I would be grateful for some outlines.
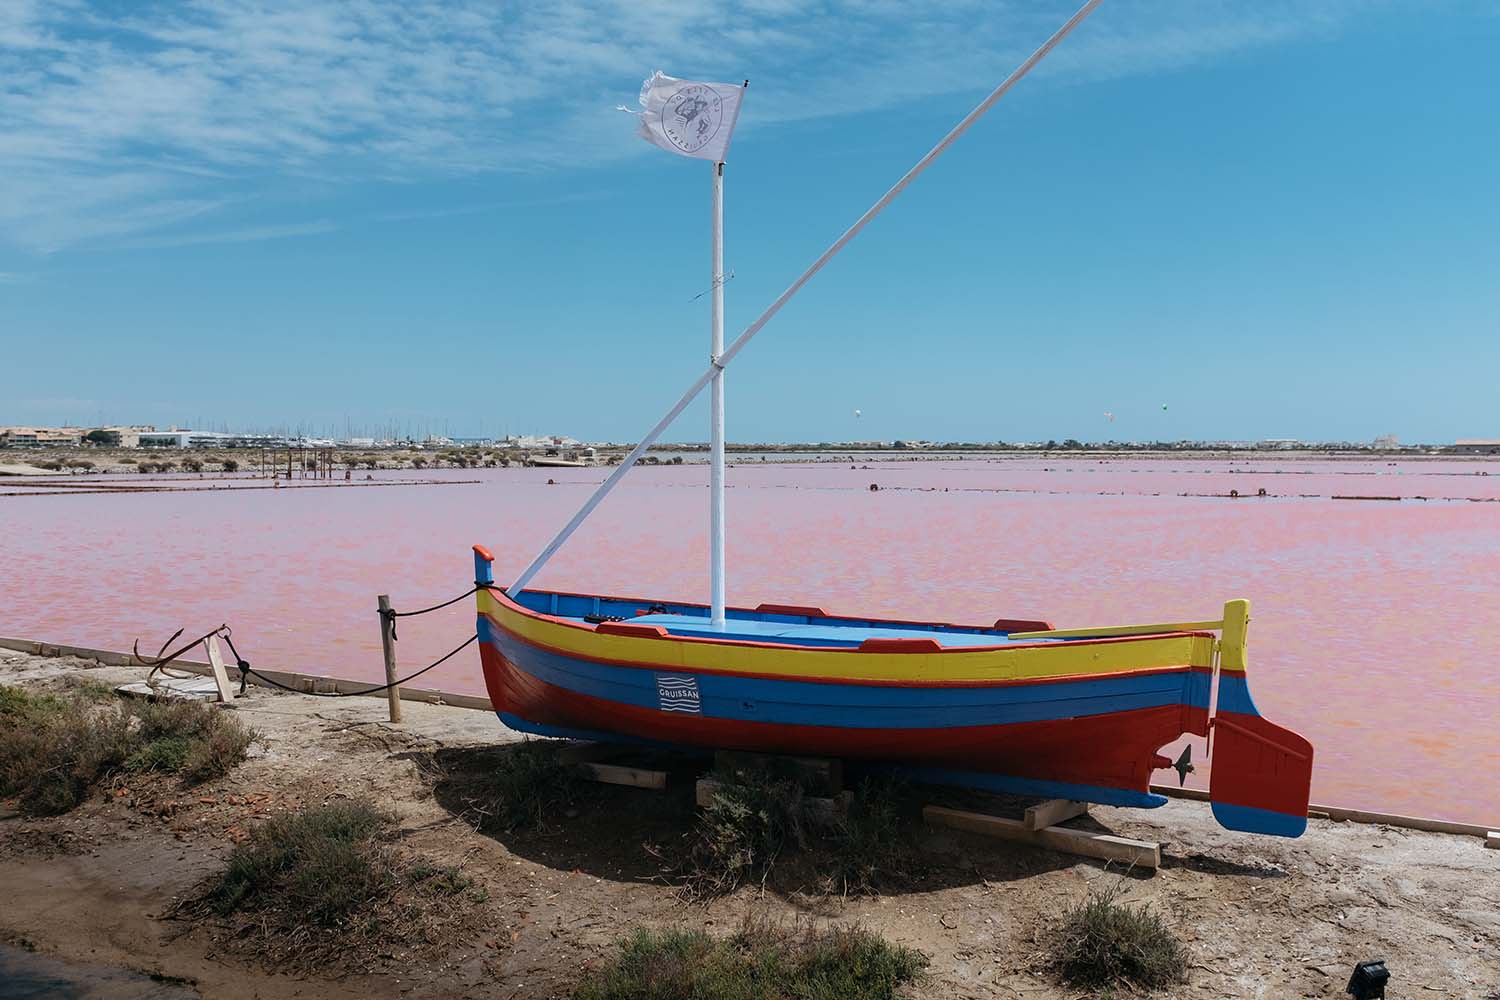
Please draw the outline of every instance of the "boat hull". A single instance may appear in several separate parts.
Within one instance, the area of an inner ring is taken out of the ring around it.
[[[497,590],[480,589],[477,628],[486,686],[498,716],[510,728],[541,735],[863,760],[899,767],[919,780],[1119,805],[1156,806],[1167,800],[1149,790],[1152,773],[1170,762],[1158,751],[1185,734],[1205,736],[1217,725],[1215,737],[1235,760],[1223,780],[1215,764],[1216,816],[1229,828],[1295,837],[1304,825],[1312,749],[1301,738],[1258,717],[1241,674],[1220,676],[1230,711],[1210,720],[1215,644],[1212,635],[1193,633],[952,649],[897,639],[866,642],[862,648],[817,648],[677,635],[656,626],[582,621],[539,612],[531,591],[525,608]]]

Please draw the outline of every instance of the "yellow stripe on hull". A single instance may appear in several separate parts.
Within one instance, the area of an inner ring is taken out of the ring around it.
[[[522,610],[505,598],[483,589],[478,594],[478,610],[507,631],[533,643],[586,658],[619,662],[648,668],[723,671],[802,679],[915,682],[974,682],[1023,681],[1072,676],[1099,675],[1193,665],[1211,667],[1214,641],[1211,636],[1183,635],[1082,642],[1054,642],[989,649],[959,649],[934,653],[892,653],[823,648],[768,646],[746,642],[679,637],[668,639],[601,634],[588,627],[542,618]]]

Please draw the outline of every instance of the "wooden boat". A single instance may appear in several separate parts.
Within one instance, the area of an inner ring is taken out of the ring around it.
[[[1157,751],[1185,734],[1214,737],[1210,790],[1214,815],[1229,829],[1297,837],[1306,827],[1313,749],[1305,739],[1260,717],[1246,685],[1247,601],[1230,601],[1221,621],[1057,631],[1042,621],[999,620],[985,627],[839,617],[817,608],[763,604],[753,610],[729,608],[725,626],[714,626],[704,605],[526,590],[513,597],[494,585],[489,552],[475,545],[479,640],[487,690],[500,719],[511,729],[547,736],[848,758],[890,764],[921,781],[1125,806],[1155,807],[1168,801],[1148,788],[1153,771],[1173,764]]]

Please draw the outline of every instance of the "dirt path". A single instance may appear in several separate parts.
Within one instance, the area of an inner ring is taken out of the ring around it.
[[[128,968],[185,981],[207,997],[543,998],[568,996],[584,967],[606,960],[618,935],[639,924],[693,926],[727,934],[752,910],[789,918],[853,920],[929,954],[933,965],[914,997],[1061,1000],[1083,995],[1058,986],[1047,971],[1044,942],[1065,907],[1082,898],[1092,883],[1123,877],[1092,862],[943,831],[921,832],[920,868],[898,889],[873,899],[829,899],[797,890],[797,876],[766,894],[747,889],[706,906],[686,905],[658,876],[693,817],[691,781],[661,792],[600,786],[551,834],[477,835],[466,817],[465,783],[517,737],[486,713],[407,702],[400,728],[383,722],[384,702],[374,698],[324,699],[254,690],[233,708],[260,734],[250,760],[224,779],[185,792],[137,778],[64,817],[32,821],[0,805],[0,938],[58,958]],[[1339,997],[1356,960],[1384,957],[1392,970],[1391,998],[1500,1000],[1500,855],[1473,839],[1316,820],[1296,842],[1222,831],[1200,803],[1176,801],[1152,812],[1096,808],[1095,820],[1117,833],[1164,841],[1168,864],[1153,875],[1128,878],[1127,899],[1152,902],[1168,914],[1193,951],[1189,982],[1161,995],[1170,998]],[[338,980],[280,975],[215,956],[213,934],[164,917],[173,902],[219,866],[236,836],[266,816],[341,797],[367,797],[398,814],[402,845],[463,869],[487,891],[479,921],[467,939],[444,942],[439,957],[414,960],[397,949],[374,968]],[[0,651],[0,683],[53,687],[80,673],[111,684],[140,678],[143,671]]]

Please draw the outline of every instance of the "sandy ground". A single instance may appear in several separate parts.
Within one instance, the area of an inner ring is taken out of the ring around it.
[[[1047,971],[1044,943],[1065,908],[1101,880],[1127,879],[1127,900],[1153,902],[1186,937],[1193,955],[1189,981],[1160,995],[1170,998],[1339,998],[1355,961],[1383,957],[1392,969],[1391,998],[1500,1000],[1500,855],[1469,838],[1316,820],[1296,842],[1252,837],[1219,829],[1204,805],[1181,800],[1151,812],[1097,808],[1093,819],[1118,834],[1163,841],[1167,864],[1154,874],[1123,876],[1094,862],[949,832],[923,833],[920,869],[898,890],[872,899],[828,899],[793,889],[745,890],[708,905],[685,904],[662,880],[658,852],[684,833],[692,815],[690,774],[664,792],[602,786],[557,831],[519,835],[477,835],[464,815],[463,776],[482,773],[487,759],[518,738],[486,713],[407,702],[399,728],[384,721],[385,703],[375,698],[324,699],[254,690],[233,707],[261,735],[250,760],[226,778],[184,793],[167,784],[102,794],[69,816],[31,821],[0,804],[0,939],[52,958],[132,969],[176,979],[208,997],[542,998],[568,996],[583,969],[606,960],[618,935],[639,924],[697,926],[727,934],[752,910],[789,918],[854,920],[931,956],[931,971],[910,994],[925,1000],[993,997],[1062,1000],[1084,994],[1059,986]],[[414,960],[397,949],[378,968],[336,979],[277,975],[216,956],[211,933],[164,917],[173,901],[219,867],[237,832],[275,812],[341,797],[369,797],[399,814],[403,845],[464,869],[489,892],[472,939],[451,941],[441,957]],[[46,659],[0,649],[0,683],[54,686],[70,673],[112,683],[140,679],[144,672],[67,658]]]

